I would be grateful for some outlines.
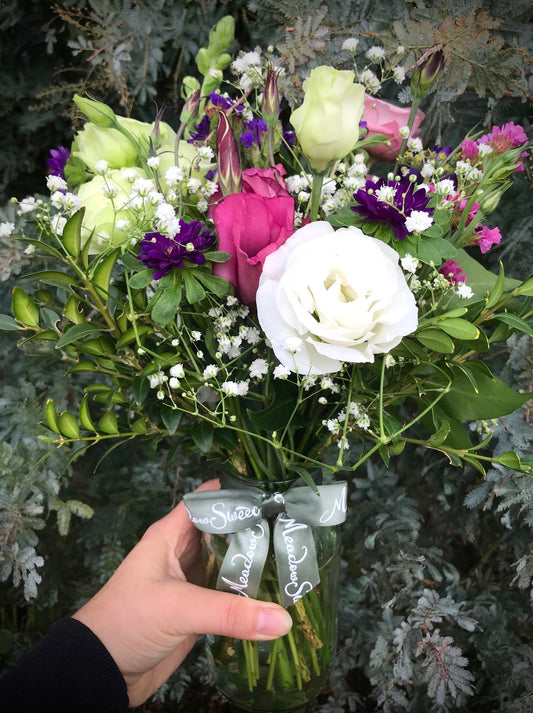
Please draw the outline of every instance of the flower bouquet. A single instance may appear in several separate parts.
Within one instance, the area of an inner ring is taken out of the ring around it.
[[[521,167],[529,142],[522,128],[511,123],[467,136],[457,147],[425,145],[415,134],[423,118],[418,105],[445,69],[445,55],[439,49],[415,66],[411,81],[413,103],[397,133],[379,114],[380,106],[351,70],[322,66],[313,69],[303,85],[303,101],[297,106],[284,106],[282,88],[289,81],[272,52],[241,53],[232,63],[233,19],[220,20],[196,59],[203,81],[187,76],[183,82],[183,107],[175,130],[158,112],[152,125],[116,115],[107,104],[77,96],[73,99],[87,121],[70,145],[50,152],[49,200],[28,198],[20,202],[21,226],[17,229],[36,268],[25,278],[33,288],[14,287],[11,316],[0,315],[0,328],[20,332],[22,346],[30,342],[59,356],[73,376],[86,378],[85,396],[75,409],[59,411],[51,398],[46,405],[47,443],[74,446],[73,459],[95,444],[121,445],[135,439],[173,454],[178,448],[193,449],[223,464],[222,490],[185,496],[191,519],[205,533],[208,581],[223,590],[279,602],[293,614],[293,631],[277,641],[263,643],[218,639],[209,644],[220,690],[246,710],[296,710],[321,690],[334,652],[339,526],[347,515],[346,485],[336,475],[354,471],[375,455],[387,464],[409,444],[439,451],[454,465],[470,464],[482,474],[491,462],[529,473],[533,464],[510,451],[493,457],[485,440],[473,441],[465,423],[509,414],[530,396],[516,392],[491,373],[482,356],[517,331],[532,334],[533,276],[522,282],[486,270],[478,259],[502,238],[498,229],[484,223]],[[378,174],[374,157],[395,163]],[[237,79],[224,85],[223,72],[229,65]]]

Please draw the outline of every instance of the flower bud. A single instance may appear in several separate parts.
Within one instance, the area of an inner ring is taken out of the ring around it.
[[[279,95],[277,83],[277,71],[269,68],[267,75],[263,97],[262,108],[262,117],[267,126],[274,127],[277,125],[279,117]]]
[[[105,104],[97,101],[82,97],[76,94],[75,93],[73,100],[83,114],[84,113],[88,120],[97,126],[105,128],[115,128],[117,125],[117,120],[115,114],[111,108]]]
[[[221,111],[219,117],[217,128],[216,142],[217,148],[219,183],[224,196],[233,193],[239,193],[241,189],[241,176],[242,172],[238,148],[229,120],[225,113]]]
[[[411,83],[411,89],[413,96],[418,99],[425,97],[433,85],[438,79],[442,73],[445,63],[445,55],[442,50],[438,49],[431,53],[425,53],[415,66]]]

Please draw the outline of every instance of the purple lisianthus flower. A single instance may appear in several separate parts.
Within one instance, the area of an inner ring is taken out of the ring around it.
[[[246,131],[242,133],[239,139],[247,148],[252,148],[254,144],[261,146],[262,135],[267,131],[267,126],[264,120],[260,118],[254,118],[244,124]]]
[[[283,141],[288,148],[292,148],[294,146],[295,142],[295,132],[291,130],[284,130],[282,134]]]
[[[432,217],[434,210],[428,206],[432,196],[407,177],[403,177],[400,181],[380,179],[375,182],[371,180],[366,181],[365,188],[360,189],[354,193],[354,199],[358,205],[352,206],[352,210],[360,214],[367,221],[385,223],[393,228],[398,239],[402,240],[411,232],[406,225],[406,220],[414,211],[423,212]]]
[[[50,149],[50,155],[46,160],[46,162],[50,168],[50,175],[59,177],[65,180],[65,166],[70,156],[70,150],[62,146],[60,146],[55,149]]]
[[[203,264],[206,259],[202,251],[212,246],[216,239],[216,235],[203,223],[199,221],[192,221],[188,223],[180,220],[180,232],[170,238],[158,232],[147,233],[139,244],[141,251],[136,257],[147,267],[155,270],[153,276],[156,281],[168,274],[175,268],[183,268],[186,260],[198,265]]]

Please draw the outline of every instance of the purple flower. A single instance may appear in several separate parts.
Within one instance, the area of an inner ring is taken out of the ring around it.
[[[283,141],[288,148],[292,148],[294,146],[295,140],[295,132],[291,130],[284,130],[282,134]]]
[[[210,132],[210,118],[206,115],[204,115],[199,123],[194,126],[195,131],[190,131],[190,138],[186,140],[191,143],[197,141],[203,142],[208,136]]]
[[[354,199],[358,205],[352,206],[352,210],[360,214],[365,221],[385,223],[391,226],[394,230],[398,239],[403,240],[410,232],[406,226],[406,220],[413,211],[423,211],[432,217],[434,210],[427,206],[432,196],[408,178],[404,177],[399,181],[392,180],[388,181],[382,178],[375,182],[371,180],[367,181],[364,189],[360,189],[354,193]]]
[[[265,121],[260,118],[255,118],[245,123],[245,128],[247,131],[243,132],[239,138],[242,143],[248,148],[252,148],[255,143],[259,147],[261,144],[262,135],[267,131],[267,126]]]
[[[65,179],[65,165],[70,156],[70,150],[60,145],[57,149],[50,149],[50,155],[46,160],[46,162],[50,168],[50,175],[59,177]]]
[[[203,223],[198,221],[185,222],[180,220],[181,230],[172,239],[158,232],[147,233],[138,245],[143,251],[136,256],[146,267],[154,269],[153,277],[156,281],[168,274],[175,268],[181,268],[185,266],[184,260],[200,265],[204,263],[206,259],[202,252],[212,246],[216,239],[216,235]]]

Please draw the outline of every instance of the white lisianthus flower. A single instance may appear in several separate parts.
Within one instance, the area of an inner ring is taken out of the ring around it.
[[[266,258],[256,297],[259,322],[281,364],[302,375],[332,373],[340,370],[344,362],[374,362],[374,354],[387,353],[417,327],[417,305],[400,267],[398,253],[381,241],[366,235],[357,227],[335,229],[326,221],[315,221],[296,231],[281,247]],[[299,344],[297,350],[290,347]]]

